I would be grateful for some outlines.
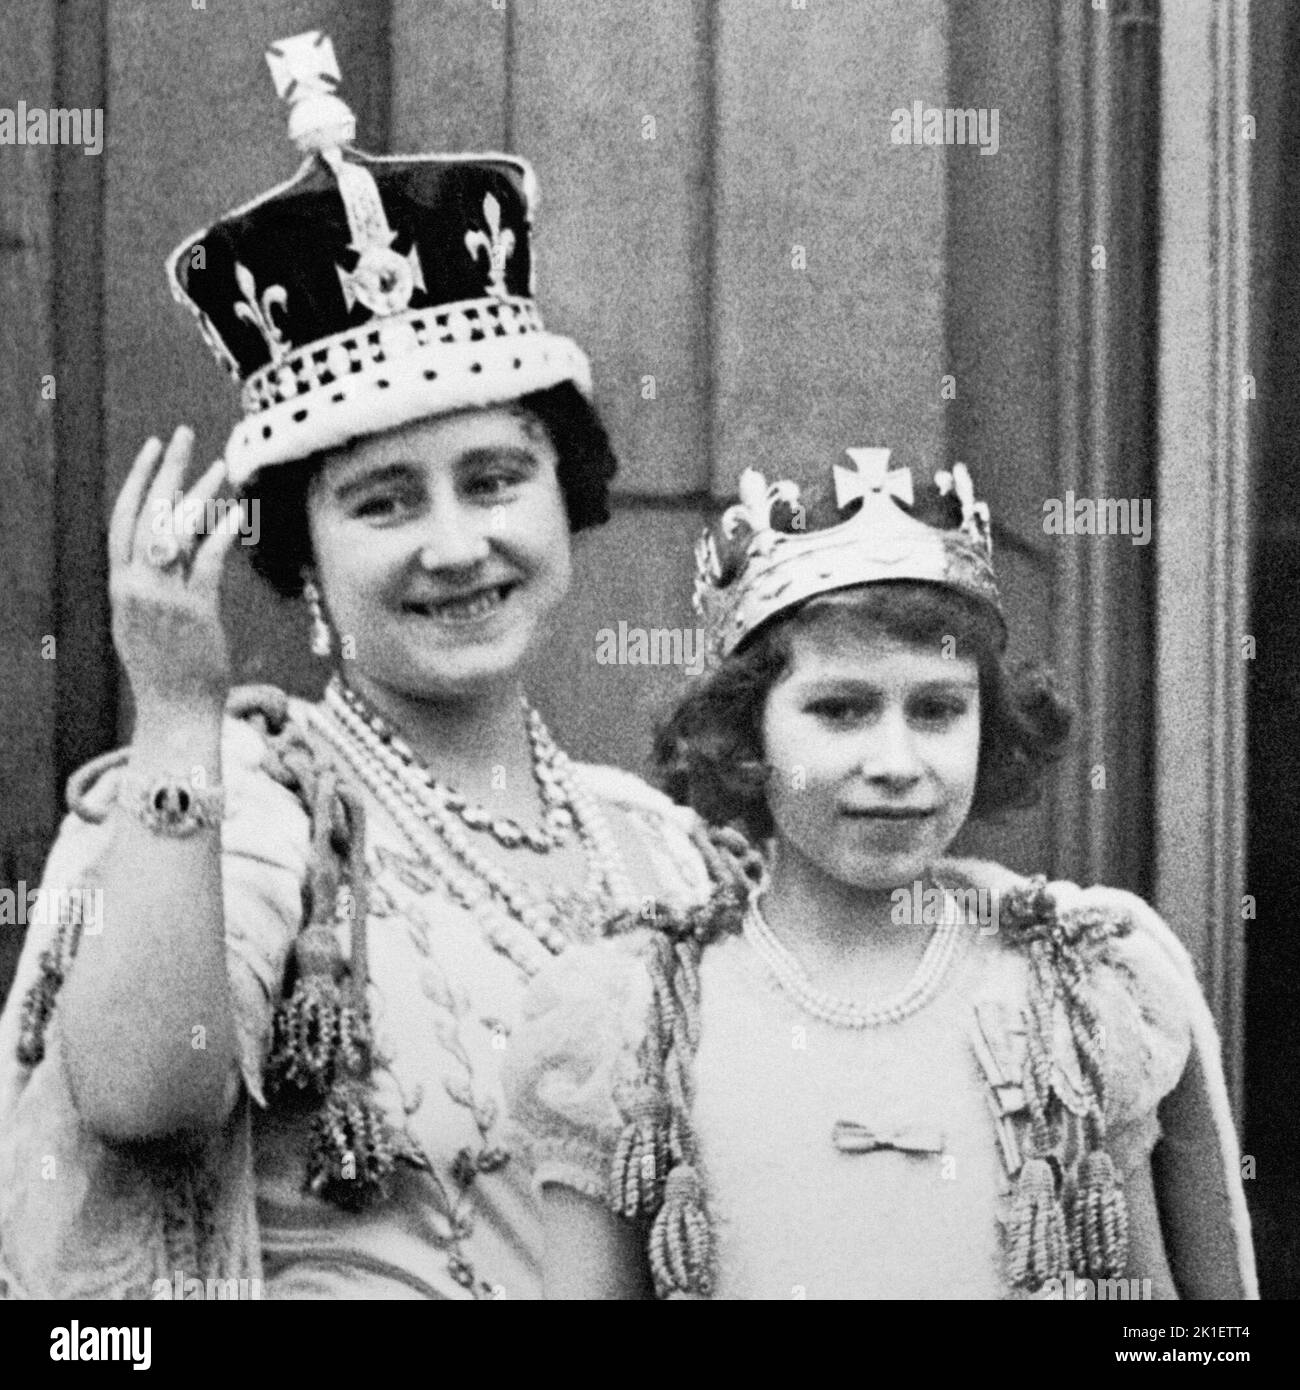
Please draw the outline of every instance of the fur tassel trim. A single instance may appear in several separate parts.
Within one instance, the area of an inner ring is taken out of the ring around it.
[[[1127,1201],[1110,1156],[1104,1150],[1094,1149],[1085,1156],[1079,1167],[1077,1185],[1071,1207],[1069,1229],[1071,1264],[1077,1274],[1095,1279],[1119,1277],[1127,1265],[1129,1226]]]
[[[369,1089],[364,1081],[351,1080],[338,1083],[330,1092],[312,1125],[313,1143],[308,1160],[307,1189],[323,1199],[346,1210],[359,1211],[388,1195],[389,1182],[398,1159],[406,1156],[400,1143],[395,1139]]]
[[[713,1283],[713,1236],[704,1203],[703,1185],[697,1172],[691,1165],[680,1165],[672,1170],[666,1181],[663,1204],[653,1224],[649,1244],[649,1258],[657,1296],[662,1299],[677,1297],[709,1297]]]
[[[628,1219],[656,1213],[661,1206],[668,1167],[667,1115],[665,1105],[656,1097],[638,1101],[633,1107],[616,1143],[611,1170],[610,1204],[615,1212]]]
[[[1008,1277],[1013,1287],[1035,1292],[1049,1279],[1062,1279],[1066,1271],[1067,1241],[1066,1223],[1059,1198],[1057,1175],[1052,1163],[1042,1156],[1026,1160],[1018,1178],[1008,1223],[1009,1250]]]
[[[279,1004],[274,1015],[274,1040],[268,1066],[272,1086],[278,1088],[288,1085],[322,1094],[332,1086],[337,1076],[357,1074],[363,1067],[370,1040],[367,1021],[346,999],[340,985],[328,976],[310,975],[298,980],[291,996]]]

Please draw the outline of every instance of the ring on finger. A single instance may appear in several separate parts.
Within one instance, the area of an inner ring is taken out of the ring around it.
[[[166,530],[154,534],[146,549],[146,557],[149,563],[159,570],[165,571],[173,567],[183,555],[183,548],[174,530]]]

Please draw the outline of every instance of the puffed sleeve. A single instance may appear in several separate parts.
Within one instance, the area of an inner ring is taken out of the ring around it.
[[[1090,889],[1084,896],[1092,907],[1122,916],[1132,928],[1109,943],[1109,967],[1093,971],[1100,1021],[1106,1030],[1108,1146],[1122,1172],[1152,1155],[1167,1253],[1182,1298],[1258,1298],[1249,1216],[1241,1176],[1241,1157],[1224,1075],[1220,1039],[1188,953],[1171,928],[1140,898],[1115,890]]]
[[[712,887],[706,865],[692,836],[704,832],[704,824],[693,810],[678,805],[634,774],[610,766],[581,763],[574,767],[588,793],[593,796],[603,811],[630,874],[634,890],[644,901],[657,900],[677,910],[707,899]]]
[[[570,950],[540,974],[528,989],[503,1074],[515,1145],[523,1151],[537,1189],[555,1182],[600,1200],[606,1195],[611,1157],[624,1121],[619,1101],[637,1078],[638,1052],[648,1024],[652,988],[642,955],[643,935],[609,940]]]
[[[1081,916],[1108,920],[1119,927],[1089,971],[1089,993],[1102,1030],[1108,1146],[1122,1171],[1147,1158],[1161,1134],[1156,1112],[1162,1099],[1175,1089],[1192,1053],[1192,1013],[1202,999],[1189,958],[1172,932],[1140,898],[1121,890],[1098,887],[1075,891],[1073,902],[1061,904]]]

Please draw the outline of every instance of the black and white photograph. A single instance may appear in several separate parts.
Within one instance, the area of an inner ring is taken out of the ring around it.
[[[173,1317],[95,1303],[619,1300],[844,1301],[913,1305],[1076,1301],[1090,1310],[1002,1313],[987,1334],[1079,1347],[1093,1365],[1262,1361],[1257,1303],[1300,1295],[1300,984],[1283,871],[1300,844],[1300,472],[1292,445],[1300,426],[1300,156],[1288,110],[1300,77],[1300,8],[1270,0],[0,0],[0,1295],[32,1358],[184,1371],[193,1353],[149,1339]],[[298,1308],[283,1327],[328,1328],[328,1312]]]

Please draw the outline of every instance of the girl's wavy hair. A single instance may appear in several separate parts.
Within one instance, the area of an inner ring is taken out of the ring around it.
[[[1039,801],[1048,769],[1065,751],[1073,715],[1045,666],[1026,662],[1011,664],[1001,651],[998,621],[984,605],[946,587],[915,581],[893,581],[863,585],[815,597],[762,628],[696,684],[656,731],[654,753],[661,785],[674,800],[692,807],[710,824],[735,826],[755,842],[768,838],[775,830],[766,797],[767,772],[760,733],[767,694],[791,668],[794,633],[815,623],[828,621],[872,628],[896,639],[934,650],[951,640],[953,652],[974,658],[978,666],[981,709],[979,763],[970,819],[991,820]]]
[[[571,533],[609,520],[609,488],[618,466],[606,429],[594,407],[576,387],[568,382],[523,396],[503,406],[541,425],[558,455],[557,471]],[[303,590],[303,570],[313,563],[307,504],[310,484],[331,451],[314,454],[300,461],[269,468],[251,480],[243,495],[257,500],[259,508],[259,538],[249,557],[254,570],[283,598],[297,598]]]

